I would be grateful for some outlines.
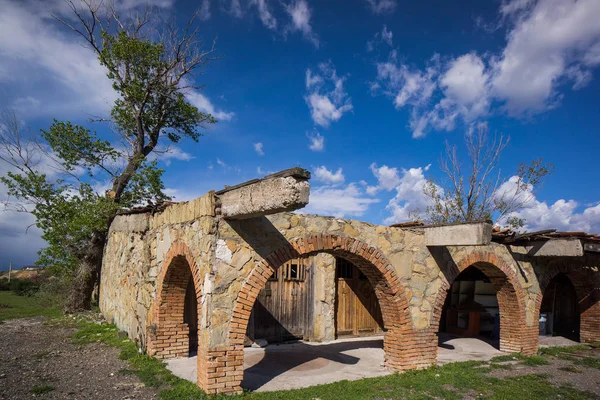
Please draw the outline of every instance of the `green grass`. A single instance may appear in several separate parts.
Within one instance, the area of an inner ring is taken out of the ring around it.
[[[556,347],[548,347],[540,348],[538,352],[539,355],[546,355],[553,356],[557,357],[566,353],[573,353],[577,351],[585,350],[589,350],[591,347],[584,345],[574,345],[576,346]]]
[[[53,386],[49,385],[39,385],[34,387],[29,391],[33,394],[44,394],[52,391],[56,389]]]
[[[461,399],[466,396],[490,399],[516,399],[520,398],[535,399],[593,399],[593,395],[568,386],[554,386],[547,375],[535,374],[501,379],[490,376],[489,372],[496,367],[484,362],[469,362],[453,363],[438,367],[375,378],[341,382],[295,390],[260,393],[246,393],[235,396],[221,396],[225,399],[263,400],[338,399],[412,399],[416,400],[433,399]],[[79,322],[79,331],[71,337],[74,342],[81,345],[94,342],[104,342],[121,350],[120,358],[127,361],[131,367],[119,373],[137,375],[145,385],[161,388],[159,399],[166,400],[216,399],[220,396],[208,396],[192,383],[173,376],[165,367],[165,363],[139,353],[134,343],[128,339],[119,339],[117,327],[108,323]],[[541,365],[547,361],[540,356],[526,357],[519,355],[497,356],[496,362],[515,360],[533,365]]]
[[[600,359],[591,357],[583,357],[585,358],[581,358],[574,360],[574,363],[578,365],[590,368],[600,369]]]
[[[533,367],[537,366],[546,365],[550,365],[551,363],[542,356],[538,355],[534,355],[534,356],[525,357],[523,361],[521,361],[521,365],[533,366]]]
[[[61,310],[57,307],[48,307],[46,302],[42,299],[36,296],[18,296],[9,291],[0,291],[0,322],[9,319],[31,317],[38,316],[57,317],[61,315]]]

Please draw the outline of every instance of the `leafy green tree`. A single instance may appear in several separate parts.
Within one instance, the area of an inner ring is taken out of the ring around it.
[[[534,192],[553,171],[553,165],[540,159],[533,160],[530,164],[521,163],[517,166],[516,173],[508,180],[502,175],[498,165],[502,152],[508,144],[510,139],[503,136],[490,138],[487,125],[479,124],[476,130],[468,132],[465,136],[465,143],[468,156],[468,161],[466,169],[459,159],[457,148],[446,142],[446,150],[440,161],[440,169],[445,178],[442,182],[429,178],[424,186],[424,192],[432,201],[425,211],[427,221],[434,224],[442,224],[481,221],[487,221],[517,229],[523,227],[526,222],[515,214],[534,198]]]
[[[0,156],[10,167],[9,172],[1,178],[19,211],[32,212],[48,246],[40,252],[40,263],[72,278],[72,289],[66,305],[67,312],[90,308],[93,290],[99,279],[103,251],[110,223],[119,211],[139,205],[158,205],[170,198],[163,192],[162,173],[155,161],[160,151],[159,143],[176,143],[185,137],[198,142],[202,128],[217,121],[210,115],[200,111],[186,100],[186,91],[200,88],[192,83],[191,75],[213,59],[214,44],[205,52],[199,38],[194,16],[182,31],[164,23],[151,8],[133,17],[121,18],[115,9],[100,2],[83,0],[77,3],[67,1],[74,16],[68,19],[55,18],[76,33],[97,56],[118,96],[108,118],[94,118],[92,122],[105,122],[116,135],[116,141],[105,140],[87,127],[55,120],[48,129],[41,132],[41,137],[23,131],[14,112],[3,112],[0,133]],[[97,184],[109,181],[109,189],[98,193]]]

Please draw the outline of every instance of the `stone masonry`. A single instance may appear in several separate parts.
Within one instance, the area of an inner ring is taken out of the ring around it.
[[[473,265],[486,274],[496,289],[501,314],[500,347],[502,351],[535,354],[538,343],[538,316],[544,289],[550,280],[559,273],[565,273],[575,286],[581,311],[581,341],[600,342],[600,255],[588,252],[578,257],[534,257],[523,247],[495,243],[464,245],[425,245],[425,228],[407,228],[380,226],[352,220],[282,212],[266,216],[253,213],[251,205],[243,210],[229,207],[240,218],[227,218],[221,214],[225,205],[217,193],[211,192],[195,200],[171,205],[160,211],[117,216],[110,229],[108,243],[105,249],[100,291],[100,307],[107,319],[129,334],[139,347],[159,359],[185,355],[187,325],[182,321],[186,283],[193,278],[198,307],[198,385],[208,393],[240,393],[243,374],[243,343],[250,313],[257,296],[274,270],[292,258],[317,255],[315,298],[332,298],[331,284],[324,281],[333,256],[342,257],[354,263],[369,279],[380,303],[385,327],[384,347],[386,367],[399,371],[426,367],[436,362],[437,334],[441,312],[448,289],[459,272]],[[334,339],[333,326],[319,319],[315,319],[314,330],[324,340]],[[315,313],[320,316],[333,315],[334,311],[324,299]],[[294,192],[293,182],[281,183],[303,202],[304,191]],[[271,205],[275,213],[281,210],[281,202]]]

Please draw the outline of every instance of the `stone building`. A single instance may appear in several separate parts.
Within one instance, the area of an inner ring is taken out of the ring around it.
[[[556,305],[556,286],[566,281],[572,289],[578,326],[574,328],[581,342],[600,342],[600,237],[580,233],[564,235],[549,232],[522,236],[493,233],[490,224],[481,223],[446,226],[383,226],[352,220],[288,212],[307,205],[309,196],[308,171],[293,169],[216,192],[212,192],[192,201],[172,204],[159,210],[139,210],[117,217],[111,226],[103,263],[100,291],[100,308],[108,320],[114,323],[151,355],[164,359],[188,355],[192,343],[198,354],[198,385],[208,393],[240,392],[243,375],[244,347],[255,302],[280,267],[293,268],[290,260],[307,260],[312,280],[307,310],[299,315],[307,339],[327,341],[336,337],[336,280],[341,268],[355,267],[374,292],[380,319],[377,324],[384,335],[385,366],[393,371],[423,368],[435,363],[440,325],[450,329],[452,319],[465,310],[454,309],[450,298],[463,295],[461,285],[456,290],[452,284],[475,271],[476,277],[470,280],[484,282],[497,300],[496,313],[499,324],[499,347],[501,351],[534,354],[538,346],[541,303]],[[551,285],[554,296],[550,301],[544,295]],[[473,290],[473,300],[486,295]],[[341,259],[347,262],[346,267],[337,267]],[[289,269],[288,276],[300,276]]]

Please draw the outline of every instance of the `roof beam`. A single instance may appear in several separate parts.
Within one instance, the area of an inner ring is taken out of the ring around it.
[[[469,223],[461,224],[424,227],[424,238],[426,246],[467,246],[488,245],[491,241],[492,225],[488,223]]]
[[[580,240],[575,238],[562,238],[560,239],[552,239],[545,241],[536,241],[525,247],[529,255],[536,257],[576,257],[583,256],[584,252],[584,248]]]

